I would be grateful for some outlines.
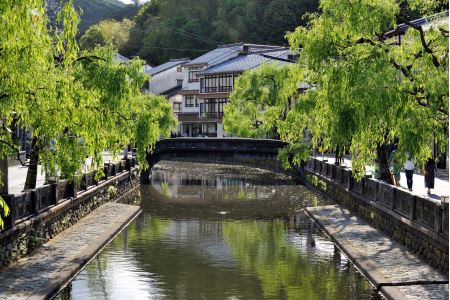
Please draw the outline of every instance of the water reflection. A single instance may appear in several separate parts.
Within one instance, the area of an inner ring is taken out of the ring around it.
[[[280,195],[275,195],[278,189],[271,187],[288,186],[294,187],[294,181],[290,178],[281,174],[277,174],[264,170],[242,167],[232,167],[224,169],[223,165],[209,165],[209,168],[204,168],[203,164],[190,163],[188,167],[183,163],[176,163],[182,167],[176,170],[172,169],[170,164],[164,163],[158,165],[152,170],[151,179],[151,186],[158,191],[158,193],[169,198],[181,200],[184,199],[191,202],[194,200],[213,200],[217,201],[259,199],[267,199],[275,197],[279,198]],[[227,170],[230,173],[222,173]]]
[[[293,185],[289,178],[261,170],[231,168],[197,164],[161,163],[152,175],[152,186],[143,187],[141,192],[143,213],[107,246],[77,277],[58,299],[270,299],[381,299],[369,283],[300,210],[305,206],[317,204],[321,201],[300,187]],[[266,180],[272,177],[278,184]]]

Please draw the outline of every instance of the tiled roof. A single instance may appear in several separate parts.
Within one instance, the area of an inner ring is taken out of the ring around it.
[[[177,85],[179,86],[176,86],[168,90],[162,92],[161,94],[169,98],[176,95],[182,90],[182,86],[181,85]]]
[[[206,69],[206,70],[199,72],[198,75],[206,75],[222,73],[236,73],[255,68],[261,65],[261,64],[270,62],[271,63],[281,64],[281,65],[290,63],[288,57],[292,52],[288,49],[285,48],[281,50],[263,51],[255,53],[243,54],[237,56],[219,64]]]
[[[449,12],[448,10],[441,12],[434,15],[429,16],[415,20],[411,21],[410,23],[415,26],[421,26],[425,27],[429,26],[433,26],[433,24],[439,24],[444,21],[448,22]],[[395,35],[402,34],[404,34],[409,27],[410,26],[404,23],[403,23],[398,25],[397,24],[397,28],[386,33],[385,36],[388,37]]]
[[[178,59],[172,59],[165,63],[158,66],[154,67],[147,71],[146,72],[152,76],[156,75],[157,74],[184,63],[189,62],[189,59],[185,58],[182,58]]]
[[[236,44],[231,44],[223,45],[192,60],[189,63],[185,64],[186,66],[193,65],[198,65],[207,64],[211,66],[220,62],[220,58],[224,58],[227,56],[236,56],[243,51],[243,47],[246,46],[249,52],[254,52],[267,50],[271,50],[281,48],[278,46],[274,46],[251,44],[238,43]]]

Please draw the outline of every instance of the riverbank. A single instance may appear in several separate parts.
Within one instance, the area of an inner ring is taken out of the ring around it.
[[[390,237],[405,246],[421,259],[447,276],[449,271],[448,266],[448,204],[414,195],[407,191],[374,179],[368,178],[358,181],[352,177],[351,169],[341,167],[316,159],[310,159],[304,168],[305,174],[305,184],[311,189],[316,191],[325,197],[350,210],[357,215],[365,219],[375,228],[382,231]]]
[[[448,299],[449,295],[448,288],[448,278],[429,266],[413,255],[406,248],[371,226],[367,222],[335,204],[330,206],[322,206],[306,209],[307,213],[360,270],[369,278],[379,291],[388,299],[394,300],[409,299]]]
[[[58,292],[63,286],[68,281],[118,233],[140,213],[140,207],[115,203],[106,203],[82,219],[77,223],[40,247],[28,256],[18,260],[13,266],[3,270],[0,274],[0,300],[21,299],[48,299]]]

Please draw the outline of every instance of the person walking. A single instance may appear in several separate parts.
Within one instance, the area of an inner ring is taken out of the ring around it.
[[[425,187],[428,188],[427,194],[429,195],[430,193],[430,189],[434,189],[435,173],[436,166],[435,165],[435,161],[433,158],[429,158],[426,163],[425,166],[424,171],[425,183]]]
[[[405,173],[407,182],[407,186],[409,191],[412,191],[413,182],[413,178],[414,170],[415,166],[413,161],[411,157],[409,155],[408,158],[405,163],[404,166]]]

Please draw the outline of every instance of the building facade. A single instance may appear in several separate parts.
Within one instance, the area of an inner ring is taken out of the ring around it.
[[[181,92],[184,75],[182,71],[183,70],[182,65],[189,62],[189,59],[185,58],[178,59],[172,59],[165,63],[147,70],[145,71],[150,77],[146,91],[158,95],[164,95],[172,106],[176,120],[178,117],[178,113],[181,109],[182,97],[180,93]]]
[[[221,46],[183,65],[183,84],[181,92],[182,102],[177,111],[179,124],[178,134],[187,137],[222,137],[226,135],[223,129],[222,120],[224,109],[230,94],[234,89],[235,80],[244,71],[256,68],[264,63],[275,63],[280,64],[291,63],[293,56],[289,49],[283,47],[240,43]]]

